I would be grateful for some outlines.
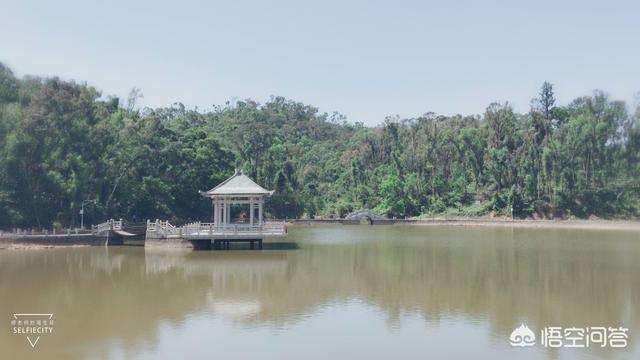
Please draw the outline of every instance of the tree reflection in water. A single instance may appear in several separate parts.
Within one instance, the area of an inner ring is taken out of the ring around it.
[[[301,247],[270,245],[271,251],[163,251],[131,247],[69,248],[0,252],[0,308],[4,310],[7,322],[12,312],[53,312],[57,321],[54,335],[42,339],[39,350],[52,358],[109,357],[110,347],[117,342],[128,355],[157,345],[158,328],[165,325],[180,326],[189,318],[204,316],[231,320],[232,326],[247,328],[295,324],[327,304],[357,299],[377,307],[385,314],[387,323],[401,327],[404,314],[420,315],[426,323],[437,324],[443,319],[462,318],[488,328],[493,337],[502,341],[521,321],[536,329],[546,326],[623,326],[640,330],[640,244],[634,232],[446,227],[344,226],[340,227],[292,227],[290,237]],[[38,358],[13,335],[3,331],[0,335],[0,346],[9,358]]]

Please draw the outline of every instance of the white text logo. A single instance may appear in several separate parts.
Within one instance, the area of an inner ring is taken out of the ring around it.
[[[570,327],[550,326],[543,328],[540,332],[540,345],[547,348],[558,348],[562,347],[571,348],[605,347],[616,348],[625,348],[628,344],[628,328],[620,327],[606,327],[602,326],[582,327]],[[536,345],[536,337],[533,331],[525,324],[521,324],[518,328],[514,329],[509,338],[511,345],[515,347],[527,347]]]
[[[27,313],[14,313],[11,322],[11,333],[19,335],[25,335],[31,347],[34,349],[43,334],[52,334],[54,325],[53,314]]]

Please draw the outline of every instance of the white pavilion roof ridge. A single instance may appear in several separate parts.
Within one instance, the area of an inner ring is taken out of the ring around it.
[[[242,169],[236,169],[235,174],[210,190],[206,192],[201,192],[201,194],[205,196],[228,195],[272,195],[273,191],[266,190],[243,173]]]

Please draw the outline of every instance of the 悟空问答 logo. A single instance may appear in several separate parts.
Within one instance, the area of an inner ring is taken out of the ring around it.
[[[523,347],[531,346],[535,345],[536,338],[534,333],[530,330],[528,326],[521,324],[518,328],[514,329],[510,336],[510,342],[512,346]]]

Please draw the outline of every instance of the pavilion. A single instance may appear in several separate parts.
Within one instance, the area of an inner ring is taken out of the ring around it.
[[[211,198],[213,205],[213,217],[214,229],[218,229],[222,230],[232,225],[231,210],[231,204],[248,205],[248,224],[251,230],[260,230],[264,223],[264,206],[265,198],[272,195],[275,191],[270,191],[263,188],[243,173],[242,169],[236,169],[235,174],[207,192],[200,191],[201,196]]]
[[[176,246],[182,246],[200,248],[229,249],[231,242],[248,242],[253,250],[255,242],[261,250],[264,238],[279,238],[288,236],[285,223],[273,221],[265,222],[264,217],[264,204],[267,197],[272,195],[273,191],[266,190],[244,174],[241,169],[237,169],[233,176],[208,191],[198,191],[202,196],[211,199],[214,208],[213,213],[213,222],[194,222],[178,227],[174,226],[167,221],[147,221],[147,226],[145,246],[164,245],[172,244]],[[231,214],[233,205],[247,206],[248,219],[233,219]]]

